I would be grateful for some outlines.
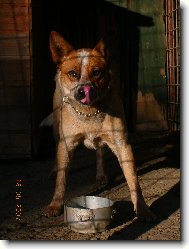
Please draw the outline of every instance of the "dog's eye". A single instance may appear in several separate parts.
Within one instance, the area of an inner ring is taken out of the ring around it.
[[[79,74],[74,70],[72,70],[68,72],[68,75],[73,78],[79,78]]]
[[[93,70],[92,75],[94,77],[99,77],[102,73],[102,71],[98,69],[94,69],[96,70]]]

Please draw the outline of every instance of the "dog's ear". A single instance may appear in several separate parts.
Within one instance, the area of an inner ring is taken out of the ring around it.
[[[100,41],[95,47],[94,50],[96,50],[102,54],[102,56],[105,56],[106,52],[106,45],[103,39],[101,40]]]
[[[60,34],[55,31],[52,31],[50,35],[50,48],[52,56],[53,61],[57,64],[60,64],[61,61],[64,56],[71,52],[71,51],[75,49],[65,40],[63,38]]]

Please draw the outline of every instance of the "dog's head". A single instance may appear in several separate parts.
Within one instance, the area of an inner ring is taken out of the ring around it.
[[[76,50],[66,41],[65,41],[61,35],[54,31],[52,31],[50,37],[50,48],[53,60],[57,65],[59,70],[57,75],[60,86],[64,93],[84,105],[92,105],[104,97],[109,87],[109,83],[110,71],[107,65],[108,59],[105,42],[102,40],[96,45],[94,49],[80,49]]]

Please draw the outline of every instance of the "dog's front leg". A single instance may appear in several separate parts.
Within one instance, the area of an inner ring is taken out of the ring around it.
[[[126,142],[127,140],[124,136],[124,135],[120,137],[120,135],[113,137],[113,143],[108,144],[117,157],[128,185],[131,195],[131,199],[134,206],[134,211],[136,212],[136,216],[141,219],[143,220],[147,220],[151,221],[156,219],[156,217],[146,204],[142,194],[141,187],[140,187],[138,179],[132,151],[131,145]]]
[[[70,149],[64,140],[65,139],[61,139],[58,144],[57,147],[57,159],[56,157],[57,165],[57,173],[55,190],[52,201],[51,202],[44,212],[44,215],[48,217],[55,216],[59,215],[62,209],[64,198],[65,189],[66,185],[66,177],[68,169],[68,167],[70,163],[70,158],[73,150]]]

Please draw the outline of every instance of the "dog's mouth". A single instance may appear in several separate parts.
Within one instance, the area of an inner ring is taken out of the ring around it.
[[[92,83],[89,83],[85,84],[81,84],[76,87],[75,94],[75,99],[84,105],[91,105],[96,100],[97,96],[97,90],[94,84]]]

